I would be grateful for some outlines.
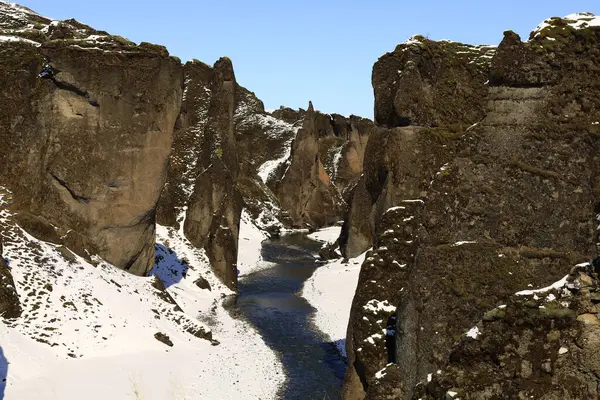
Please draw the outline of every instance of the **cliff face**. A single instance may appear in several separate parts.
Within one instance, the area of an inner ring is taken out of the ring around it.
[[[374,240],[379,218],[386,209],[396,204],[397,199],[421,198],[426,195],[431,178],[449,158],[456,140],[468,128],[484,118],[487,99],[487,82],[491,58],[497,49],[490,46],[473,46],[449,41],[435,42],[420,36],[415,36],[378,60],[373,67],[372,81],[375,97],[375,121],[379,128],[376,139],[366,149],[363,176],[351,192],[347,194],[349,206],[341,239],[343,254],[349,257],[355,257],[371,246]],[[407,128],[388,131],[396,126]]]
[[[193,244],[206,249],[211,265],[219,277],[231,288],[235,288],[237,283],[236,265],[239,222],[243,204],[242,199],[236,185],[239,172],[233,116],[236,104],[236,83],[230,59],[223,58],[215,63],[211,87],[212,95],[209,107],[209,117],[202,141],[199,162],[200,167],[189,202],[183,231]]]
[[[1,101],[0,134],[3,144],[0,150],[0,159],[5,167],[0,173],[1,181],[13,192],[21,226],[45,240],[65,244],[84,257],[97,254],[117,266],[139,275],[147,273],[154,264],[154,219],[156,204],[165,179],[167,160],[170,151],[173,127],[181,102],[182,79],[180,61],[170,57],[164,48],[148,44],[136,45],[124,39],[96,31],[75,21],[53,22],[22,9],[4,10],[3,31],[15,35],[1,42],[0,80],[4,88]],[[38,76],[47,62],[52,68],[43,80]],[[2,7],[15,8],[3,3]]]
[[[488,78],[489,61],[494,54],[495,48],[488,46],[473,46],[455,42],[446,41],[436,42],[417,35],[402,44],[398,45],[394,51],[383,56],[375,63],[372,75],[372,81],[375,97],[375,121],[378,125],[389,127],[412,125],[432,126],[458,124],[472,124],[481,120],[484,116],[486,91],[484,84]]]
[[[290,156],[284,164],[280,165],[271,178],[270,185],[279,199],[283,209],[288,212],[294,226],[309,226],[315,228],[333,224],[341,219],[346,207],[345,199],[350,188],[355,185],[363,169],[364,155],[370,135],[376,130],[372,121],[355,116],[346,117],[336,114],[324,114],[314,110],[311,102],[305,114],[302,109],[299,114],[303,116],[302,125],[292,143]],[[293,118],[290,111],[282,109],[278,113],[284,118]]]
[[[449,393],[461,398],[525,398],[566,399],[598,399],[597,385],[598,359],[597,347],[600,343],[599,321],[596,314],[598,293],[597,269],[586,263],[573,268],[570,274],[551,288],[542,292],[526,291],[510,298],[507,303],[484,314],[482,320],[455,344],[445,365],[417,386],[413,399],[445,400]]]
[[[410,128],[418,139],[397,146],[399,157],[392,161],[380,155],[370,158],[368,149],[386,146],[391,135],[400,143],[408,140],[405,128],[370,138],[365,164],[390,174],[365,171],[364,183],[356,188],[351,209],[357,207],[374,214],[375,223],[366,228],[357,223],[359,212],[355,211],[346,222],[348,242],[346,252],[352,254],[365,250],[373,236],[377,245],[363,266],[348,331],[347,348],[351,363],[346,377],[345,398],[412,398],[416,382],[441,369],[448,361],[461,364],[451,356],[454,343],[480,320],[489,309],[507,302],[512,294],[529,286],[546,286],[568,273],[573,264],[590,259],[595,253],[595,209],[598,199],[598,169],[593,160],[598,148],[597,122],[600,118],[596,72],[600,66],[597,52],[600,35],[598,28],[566,29],[532,35],[531,41],[523,42],[513,33],[506,33],[491,62],[484,120],[466,130],[453,132],[451,125],[432,128]],[[386,343],[381,332],[388,317],[396,317],[393,333],[395,344]],[[368,304],[372,299],[395,307],[383,308],[375,321],[370,321]],[[415,161],[404,165],[399,161],[413,151],[422,153]],[[389,360],[389,352],[393,352],[395,365],[378,374]],[[417,199],[421,207],[406,208],[405,201]],[[455,370],[454,377],[471,373],[465,363],[464,370]],[[567,398],[578,398],[579,389],[574,389]],[[462,101],[443,103],[450,109]],[[523,382],[532,382],[533,376],[527,375]],[[461,115],[460,109],[445,114]],[[359,241],[357,232],[367,232]],[[465,125],[472,120],[466,117],[461,122]],[[399,206],[402,212],[388,210]],[[431,111],[426,106],[422,116]]]
[[[21,316],[21,308],[13,279],[10,273],[7,263],[2,254],[2,242],[0,239],[0,316],[3,318],[15,318]]]
[[[319,154],[319,135],[327,135],[326,129],[330,127],[327,120],[323,120],[323,115],[315,113],[311,102],[302,127],[293,141],[289,165],[277,186],[276,193],[281,202],[283,208],[287,210],[294,225],[299,226],[306,224],[317,227],[336,222],[339,213],[339,205],[338,194],[332,184],[329,176],[325,170]]]

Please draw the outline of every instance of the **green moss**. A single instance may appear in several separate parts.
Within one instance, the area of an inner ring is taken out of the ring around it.
[[[576,317],[576,312],[568,308],[564,307],[556,301],[552,301],[544,304],[544,308],[539,309],[542,316],[553,319],[565,319],[574,320]]]
[[[116,42],[124,46],[135,46],[135,43],[121,36],[115,35],[109,37]]]
[[[560,175],[556,172],[542,169],[526,164],[520,161],[512,161],[510,165],[521,170],[521,171],[530,173],[531,174],[540,176],[544,178],[551,178],[559,180],[561,179]]]
[[[495,308],[485,313],[483,317],[483,321],[490,322],[492,321],[504,319],[506,316],[506,309],[504,308]]]

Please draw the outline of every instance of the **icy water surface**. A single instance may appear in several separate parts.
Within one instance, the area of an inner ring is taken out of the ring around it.
[[[262,255],[265,260],[276,264],[271,268],[240,278],[238,295],[230,309],[235,316],[244,318],[257,328],[267,344],[280,356],[288,380],[278,395],[280,399],[293,400],[299,399],[332,400],[340,399],[342,381],[347,363],[334,344],[327,342],[322,333],[315,329],[309,320],[314,310],[306,300],[299,295],[305,280],[309,278],[317,267],[315,257],[322,244],[309,239],[303,234],[294,234],[263,242]]]

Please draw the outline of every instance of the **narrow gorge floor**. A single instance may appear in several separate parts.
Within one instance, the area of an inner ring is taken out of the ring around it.
[[[340,398],[343,378],[346,366],[345,358],[340,354],[334,343],[329,342],[324,334],[317,329],[310,320],[315,310],[300,294],[304,282],[311,276],[318,266],[315,255],[320,248],[321,244],[310,239],[304,234],[290,234],[278,239],[265,241],[262,245],[262,256],[264,261],[273,264],[271,268],[261,270],[240,278],[239,285],[239,294],[233,299],[229,309],[234,316],[247,320],[259,331],[267,345],[273,349],[281,360],[285,371],[287,380],[278,393],[279,399],[323,399],[332,400]]]

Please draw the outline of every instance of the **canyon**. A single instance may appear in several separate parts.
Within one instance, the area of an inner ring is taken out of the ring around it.
[[[268,112],[255,94],[237,83],[232,59],[222,57],[211,66],[196,59],[183,63],[162,46],[143,42],[138,44],[73,20],[55,21],[12,3],[0,2],[0,255],[0,313],[11,330],[50,347],[79,359],[77,340],[81,327],[70,325],[82,307],[91,314],[112,313],[91,287],[105,284],[127,311],[147,302],[140,320],[145,330],[167,329],[179,341],[188,341],[219,359],[219,348],[245,341],[215,321],[220,319],[243,331],[223,308],[222,299],[256,283],[246,265],[267,265],[256,246],[292,232],[311,232],[341,224],[339,237],[323,244],[319,262],[331,260],[341,274],[353,274],[352,303],[347,305],[348,327],[344,340],[347,368],[340,396],[345,400],[392,399],[598,398],[598,266],[589,261],[597,257],[600,179],[597,157],[600,134],[600,18],[588,13],[547,19],[525,40],[507,30],[498,46],[471,45],[414,36],[377,60],[373,68],[374,119],[321,113],[310,101],[305,109],[280,108]],[[103,352],[102,342],[119,333],[103,333],[100,323],[93,323],[93,351]],[[274,395],[270,387],[254,387],[251,378],[243,382],[248,397]],[[265,347],[258,333],[252,330],[249,342]],[[173,342],[161,331],[153,336],[173,348]],[[57,322],[52,299],[66,315]],[[79,287],[57,299],[58,287],[66,288]],[[264,380],[269,368],[263,365],[254,372]],[[68,344],[59,337],[68,331],[74,336]],[[197,395],[216,396],[197,387]],[[279,365],[269,352],[268,363]]]

